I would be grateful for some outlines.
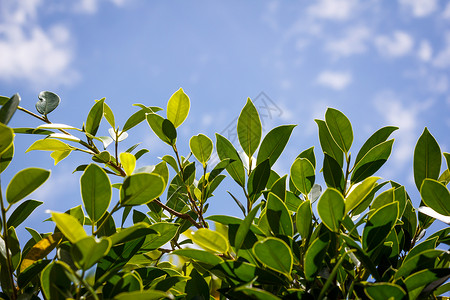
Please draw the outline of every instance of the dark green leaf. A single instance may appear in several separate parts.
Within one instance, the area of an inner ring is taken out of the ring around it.
[[[417,143],[415,147],[414,154],[414,178],[416,185],[417,189],[420,190],[422,183],[425,178],[435,179],[437,180],[439,176],[441,167],[441,151],[439,146],[435,139],[428,130],[429,129],[425,128]]]
[[[420,193],[422,197],[422,201],[429,207],[441,214],[446,216],[450,216],[450,193],[448,189],[441,183],[433,179],[427,179],[427,178],[423,180],[422,185],[420,189]]]
[[[364,228],[362,238],[362,245],[364,250],[369,253],[381,244],[382,244],[394,226],[398,217],[399,210],[398,206],[398,202],[393,202],[378,209],[368,218],[367,223]]]
[[[296,216],[296,222],[297,230],[300,235],[303,239],[308,239],[311,233],[312,228],[313,224],[312,217],[312,213],[311,202],[308,200],[301,203],[298,208]]]
[[[28,168],[18,172],[13,178],[8,185],[6,192],[6,198],[9,204],[13,204],[21,200],[27,196],[35,190],[40,186],[48,179],[50,175],[50,171],[42,169],[36,168]]]
[[[304,259],[304,272],[307,280],[312,280],[315,276],[320,270],[324,262],[325,255],[329,244],[329,234],[328,232],[321,235],[312,242],[309,246],[305,254]]]
[[[43,202],[34,200],[26,200],[18,206],[10,216],[8,219],[7,224],[8,228],[12,226],[12,227],[17,228],[22,222],[26,220],[31,213],[39,206],[44,203]]]
[[[111,240],[108,238],[96,239],[91,236],[89,236],[79,240],[73,245],[71,249],[71,253],[75,263],[80,269],[87,270],[89,269],[102,258],[108,253],[111,247]]]
[[[152,224],[149,228],[157,232],[157,234],[150,234],[146,236],[144,243],[142,248],[148,250],[153,250],[158,248],[162,246],[172,240],[175,236],[179,228],[179,224],[162,222],[158,223]]]
[[[21,100],[19,94],[15,94],[4,104],[2,106],[0,110],[0,123],[2,123],[5,125],[7,125],[17,109],[18,106]]]
[[[163,130],[163,123],[165,119],[157,114],[151,113],[152,114],[147,114],[146,118],[149,125],[153,132],[164,142],[170,145],[172,145],[170,140],[166,135]]]
[[[376,131],[364,144],[359,151],[355,160],[355,165],[357,165],[360,160],[374,147],[386,141],[388,138],[392,133],[393,132],[398,129],[398,127],[390,126],[386,126]]]
[[[19,274],[17,281],[18,285],[19,288],[23,288],[32,280],[39,274],[40,274],[43,269],[51,262],[51,260],[47,260],[43,259],[45,260],[40,260],[36,261],[29,267]]]
[[[270,228],[274,235],[283,235],[291,237],[293,236],[293,226],[291,217],[288,209],[283,201],[273,193],[269,193],[266,209],[266,213],[268,220]]]
[[[275,128],[268,132],[261,143],[261,146],[258,152],[257,159],[257,165],[269,158],[270,165],[273,166],[273,165],[279,157],[283,151],[286,145],[289,140],[292,131],[296,125],[282,125]]]
[[[191,279],[188,280],[186,284],[185,290],[186,294],[185,299],[191,300],[192,299],[205,299],[205,300],[209,299],[209,287],[205,280],[201,275],[196,269],[192,269],[191,273],[190,274]]]
[[[376,283],[369,285],[365,287],[365,291],[369,298],[375,300],[380,299],[384,299],[401,300],[405,298],[406,294],[406,292],[399,286],[395,284],[391,283],[384,282],[382,283]]]
[[[11,142],[8,148],[2,152],[0,149],[0,173],[1,173],[8,167],[12,160],[14,155],[14,145],[10,139]],[[8,144],[8,134],[7,132],[6,135],[1,135],[6,133],[4,132],[2,132],[1,125],[0,126],[0,134],[1,138],[0,139],[0,143],[2,146],[4,145],[2,139],[6,139],[5,144]]]
[[[101,120],[103,116],[104,104],[105,98],[103,98],[95,103],[91,109],[87,117],[85,129],[87,133],[92,135],[95,136],[98,130]]]
[[[269,178],[270,174],[270,163],[268,159],[258,165],[251,173],[248,180],[248,191],[251,203],[254,203],[258,198],[260,194],[265,188]]]
[[[124,132],[129,130],[139,124],[146,119],[146,115],[147,113],[146,111],[141,109],[142,110],[140,110],[136,112],[128,118],[123,127],[122,131]]]
[[[336,143],[331,135],[330,131],[329,130],[325,121],[316,119],[315,122],[317,123],[319,131],[319,139],[320,143],[323,153],[325,153],[332,157],[339,165],[342,169],[343,163],[343,152]]]
[[[400,266],[395,274],[394,279],[398,279],[402,277],[406,278],[407,277],[416,272],[425,269],[434,268],[436,259],[441,255],[445,253],[445,251],[436,249],[431,249],[420,252],[422,253],[417,254],[410,259],[406,261]]]
[[[235,241],[235,246],[236,252],[241,248],[247,235],[251,225],[253,224],[254,219],[262,204],[259,204],[253,208],[245,218],[243,222],[240,224],[236,234]]]
[[[316,160],[314,152],[314,146],[311,147],[301,152],[297,157],[298,158],[306,158],[313,166],[315,170],[316,167]]]
[[[177,134],[175,126],[174,126],[170,120],[166,119],[164,119],[162,123],[162,131],[169,141],[170,145],[174,145],[176,142]]]
[[[45,115],[46,115],[54,110],[60,103],[60,98],[57,94],[47,91],[41,91],[38,97],[39,101],[36,104],[36,109],[40,114]]]
[[[405,285],[409,293],[414,290],[422,287],[422,288],[435,281],[444,278],[448,277],[450,274],[450,268],[443,268],[437,269],[431,268],[433,269],[426,269],[412,274],[405,279]]]
[[[342,192],[343,192],[345,183],[343,170],[342,169],[338,162],[332,157],[325,153],[324,155],[323,172],[323,176],[326,183],[328,187],[334,188]]]
[[[220,160],[229,159],[234,160],[225,168],[230,175],[241,187],[245,187],[245,172],[244,167],[239,155],[234,147],[229,140],[219,134],[216,133],[216,146],[218,155]]]
[[[218,256],[211,253],[203,250],[185,248],[183,249],[179,249],[171,252],[174,254],[186,257],[207,264],[214,266],[224,261]]]
[[[354,183],[359,182],[372,175],[381,168],[382,165],[386,162],[389,157],[391,153],[394,140],[392,139],[381,143],[369,150],[363,158],[355,165],[354,170],[351,177],[351,182]]]

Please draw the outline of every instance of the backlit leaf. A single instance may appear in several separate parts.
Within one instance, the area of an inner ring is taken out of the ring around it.
[[[348,153],[352,144],[353,140],[353,133],[351,124],[347,117],[343,113],[338,110],[332,108],[328,108],[325,114],[325,121],[331,135],[336,143],[340,148],[343,152]]]
[[[418,140],[415,147],[414,154],[414,178],[416,185],[417,189],[420,190],[422,183],[425,178],[428,178],[437,180],[439,176],[441,167],[441,151],[439,146],[435,139],[428,130],[426,127]]]
[[[261,139],[262,129],[261,123],[258,112],[249,97],[246,104],[242,110],[238,119],[237,128],[239,142],[244,151],[248,157],[252,157],[259,145]]]
[[[317,206],[317,210],[320,218],[325,226],[329,229],[334,232],[339,232],[340,224],[344,216],[345,207],[344,198],[340,192],[332,188],[328,188],[322,195],[319,200]]]
[[[136,165],[136,158],[133,154],[126,152],[124,152],[120,154],[119,158],[125,172],[128,176],[132,174],[135,169]]]
[[[257,159],[257,165],[264,161],[264,160],[269,159],[270,165],[272,166],[280,156],[290,138],[292,131],[296,125],[281,125],[269,131],[262,141],[261,146],[258,152]]]
[[[120,190],[120,200],[122,205],[140,205],[145,204],[155,199],[161,195],[164,191],[165,185],[164,179],[160,176],[155,174],[143,173],[136,173],[138,174],[133,174],[125,178]]]
[[[293,256],[291,251],[287,244],[283,241],[277,238],[269,237],[257,242],[253,247],[253,252],[256,258],[266,267],[277,272],[283,273],[286,277],[291,278],[290,274],[292,270],[293,264]]]
[[[104,104],[105,98],[102,98],[102,99],[96,102],[92,107],[87,117],[85,129],[87,133],[92,135],[95,136],[98,130],[101,120],[103,116],[104,108]]]
[[[293,233],[293,226],[291,217],[288,209],[283,201],[273,193],[269,193],[266,209],[266,213],[270,229],[276,235],[283,235],[287,236],[292,237]]]
[[[40,240],[28,251],[26,255],[23,259],[20,268],[20,274],[24,271],[34,263],[39,260],[45,258],[56,246],[62,238],[62,234],[59,232],[57,232]]]
[[[79,240],[84,238],[88,236],[87,235],[81,224],[79,222],[75,217],[65,213],[51,212],[52,219],[56,224],[59,229],[69,241],[73,244]]]
[[[198,161],[204,165],[206,164],[206,163],[209,159],[212,153],[213,149],[213,143],[211,139],[205,135],[203,134],[199,134],[197,135],[192,137],[190,140],[189,144],[191,151]]]
[[[194,243],[209,251],[221,253],[227,253],[229,250],[229,244],[227,239],[221,234],[215,231],[205,228],[200,228],[192,234],[192,239]]]
[[[28,168],[18,172],[13,178],[8,185],[6,192],[6,198],[8,203],[12,204],[17,202],[21,200],[30,194],[43,184],[50,176],[50,171],[38,168]]]
[[[422,184],[420,189],[420,193],[422,197],[422,201],[429,207],[441,214],[446,216],[450,216],[450,193],[446,186],[439,182],[433,179],[425,179]]]
[[[190,105],[190,99],[185,93],[182,88],[178,89],[170,98],[167,105],[167,119],[171,121],[176,128],[180,126],[184,121],[189,113]]]
[[[306,195],[310,192],[315,180],[315,172],[314,167],[308,159],[304,158],[297,158],[292,165],[290,171],[290,175],[291,179],[295,186],[302,194]]]
[[[81,194],[85,209],[91,221],[95,223],[100,220],[108,208],[112,197],[112,190],[109,178],[104,170],[95,164],[90,164],[85,170],[80,180]]]

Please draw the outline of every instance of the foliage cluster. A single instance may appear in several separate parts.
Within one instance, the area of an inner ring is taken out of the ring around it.
[[[36,105],[38,115],[20,106],[20,96],[0,97],[0,174],[9,166],[14,154],[14,137],[18,134],[43,135],[25,151],[38,150],[49,151],[56,164],[75,151],[86,152],[89,162],[78,167],[82,204],[64,212],[51,212],[51,221],[56,224],[54,232],[45,233],[26,227],[31,237],[28,241],[19,243],[16,230],[42,202],[26,198],[49,178],[50,171],[31,167],[20,171],[10,180],[5,192],[0,190],[1,217],[0,262],[1,298],[8,299],[212,299],[336,299],[351,298],[374,299],[404,299],[435,298],[449,291],[450,264],[449,260],[450,230],[448,226],[423,238],[425,231],[437,219],[448,223],[450,215],[450,194],[447,186],[450,180],[450,153],[441,153],[439,145],[426,128],[418,140],[414,152],[414,179],[422,199],[419,209],[415,208],[403,185],[374,176],[390,156],[394,141],[390,136],[398,128],[389,126],[380,129],[370,136],[353,159],[350,153],[354,137],[351,123],[342,112],[329,107],[323,120],[316,120],[324,164],[319,168],[313,146],[301,152],[291,165],[289,174],[279,175],[272,168],[288,142],[295,125],[284,125],[274,128],[263,137],[258,111],[249,98],[238,117],[237,134],[242,151],[238,151],[226,137],[216,133],[215,143],[204,134],[195,135],[189,140],[190,153],[184,156],[178,151],[177,131],[187,117],[190,107],[189,97],[180,88],[169,99],[165,113],[158,107],[135,104],[138,109],[121,127],[116,124],[114,114],[103,98],[95,102],[81,128],[49,121],[48,114],[58,106],[60,99],[55,93],[42,92]],[[173,153],[165,155],[157,165],[136,169],[136,163],[148,150],[135,145],[123,152],[119,151],[130,129],[144,121]],[[243,218],[221,215],[207,215],[210,199],[227,174],[232,178],[243,194],[228,194],[242,210]],[[44,124],[34,128],[11,128],[6,126],[17,109],[41,120]],[[97,136],[102,119],[110,125],[109,136]],[[325,190],[314,181],[321,173],[326,184]],[[215,164],[211,159],[214,147],[220,160]],[[441,173],[442,156],[446,157],[445,171]]]

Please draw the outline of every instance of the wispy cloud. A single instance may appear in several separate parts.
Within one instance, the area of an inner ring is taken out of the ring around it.
[[[387,57],[399,57],[403,56],[407,54],[412,50],[414,43],[413,38],[407,33],[403,31],[395,31],[391,36],[381,35],[375,38],[375,44],[380,54]]]
[[[308,8],[308,13],[312,16],[319,18],[339,21],[343,21],[348,19],[352,16],[355,11],[357,7],[358,1],[356,0],[320,0],[313,5]]]
[[[445,37],[445,43],[443,49],[440,50],[436,55],[436,56],[433,60],[433,64],[435,67],[442,68],[446,68],[450,66],[450,31],[447,31]]]
[[[22,79],[26,80],[33,85],[42,84],[51,84],[52,86],[62,84],[68,84],[79,76],[72,67],[73,54],[72,43],[69,30],[64,26],[60,24],[51,25],[45,28],[40,25],[38,21],[38,11],[43,2],[38,0],[30,0],[28,1],[5,1],[1,3],[0,22],[0,80],[4,80],[9,81]]]
[[[420,60],[427,62],[431,60],[433,50],[430,44],[427,40],[422,40],[419,46],[419,48],[417,54]]]
[[[436,10],[438,6],[437,0],[399,0],[399,3],[406,9],[411,12],[413,16],[418,17],[425,17],[436,11]]]
[[[333,39],[327,42],[325,46],[325,50],[329,52],[333,55],[337,57],[345,57],[366,52],[367,50],[367,42],[370,37],[370,31],[367,27],[363,26],[356,26],[348,29],[342,37],[337,39]]]
[[[97,13],[100,2],[100,0],[82,0],[74,2],[73,7],[76,12],[81,13],[92,14]],[[109,0],[109,2],[111,2],[117,6],[121,6],[124,5],[127,0]]]
[[[352,76],[350,72],[344,71],[333,71],[328,70],[321,72],[318,76],[316,82],[321,85],[335,90],[342,90],[346,88],[352,81]]]

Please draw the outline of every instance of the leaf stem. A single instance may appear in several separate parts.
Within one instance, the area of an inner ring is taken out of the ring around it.
[[[112,217],[112,214],[117,211],[122,207],[120,201],[113,207],[113,208],[104,219],[102,223],[98,226],[96,231],[93,231],[93,235],[97,235],[100,229],[105,225],[108,218]]]
[[[171,214],[182,219],[190,221],[196,228],[202,228],[202,226],[195,221],[190,215],[186,214],[180,213],[165,205],[164,205],[158,198],[152,201],[162,208],[167,211]]]
[[[9,235],[8,230],[6,218],[6,211],[7,211],[4,206],[2,193],[1,186],[1,181],[0,184],[0,200],[2,219],[2,224],[4,232],[3,234],[3,238],[5,245],[6,262],[9,276],[8,275],[12,291],[11,299],[16,300],[17,298],[17,291],[15,287],[13,275],[14,269],[13,271],[12,264],[8,242]]]

